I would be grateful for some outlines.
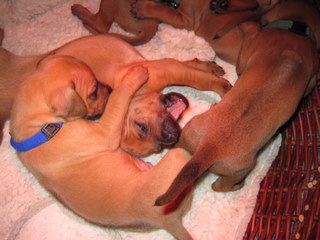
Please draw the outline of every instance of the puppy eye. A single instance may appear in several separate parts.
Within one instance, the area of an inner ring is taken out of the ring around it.
[[[88,97],[89,99],[94,101],[95,100],[97,99],[98,91],[98,87],[99,89],[98,83],[95,87],[95,89]]]
[[[144,124],[136,121],[135,124],[137,127],[139,132],[138,133],[139,137],[142,139],[146,138],[149,134],[149,130],[147,126]]]

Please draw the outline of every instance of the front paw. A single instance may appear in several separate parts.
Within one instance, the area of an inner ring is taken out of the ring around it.
[[[90,11],[86,8],[83,6],[79,4],[75,4],[71,6],[71,10],[72,14],[76,16],[81,20],[83,21],[85,19],[90,15],[91,15]]]
[[[225,72],[223,68],[214,61],[210,61],[206,63],[210,66],[210,69],[211,67],[213,73],[218,76],[222,76],[225,75]]]
[[[146,5],[147,5],[149,1],[147,0],[135,0],[131,5],[131,11],[130,11],[134,18],[141,19],[142,19],[146,18],[145,14],[146,10]]]
[[[229,8],[229,0],[211,0],[210,3],[210,10],[212,10],[215,14],[219,14],[225,11]]]

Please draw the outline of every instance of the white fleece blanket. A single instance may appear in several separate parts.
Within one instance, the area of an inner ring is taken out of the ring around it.
[[[8,124],[6,124],[4,140],[0,148],[0,220],[0,240],[85,240],[89,239],[102,240],[156,240],[173,239],[170,235],[162,230],[145,233],[136,233],[102,228],[89,224],[73,214],[53,198],[40,186],[32,175],[23,167],[9,143]],[[227,193],[216,193],[211,190],[211,183],[217,178],[211,173],[202,178],[195,191],[191,210],[185,215],[184,224],[196,240],[231,240],[242,239],[253,210],[259,188],[259,184],[277,153],[281,138],[277,136],[260,155],[255,169],[246,179],[244,187],[239,191]],[[5,31],[4,47],[17,54],[24,55],[38,54],[57,47],[71,40],[88,34],[79,21],[70,13],[70,6],[74,3],[81,3],[96,12],[99,5],[99,0],[86,1],[82,0],[1,0],[0,5],[0,25]],[[148,43],[138,48],[147,59],[153,59],[169,57],[185,60],[197,57],[202,60],[212,60],[215,56],[214,52],[205,41],[195,36],[193,32],[182,30],[177,30],[167,25],[161,24],[157,35]],[[183,118],[181,123],[182,127],[193,114],[199,113],[207,109],[211,103],[218,102],[219,98],[216,94],[209,92],[201,92],[185,87],[173,88],[183,93],[191,100],[191,110]],[[218,59],[214,59],[227,71],[225,77],[234,83],[236,79],[234,67]],[[147,160],[155,163],[160,159],[161,155],[150,156]],[[117,26],[113,24],[112,31],[121,31]]]

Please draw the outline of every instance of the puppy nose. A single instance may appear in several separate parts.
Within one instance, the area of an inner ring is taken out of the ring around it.
[[[160,141],[162,146],[166,147],[170,147],[174,145],[178,141],[180,134],[180,128],[178,124],[170,117],[166,117],[162,124],[161,139]]]

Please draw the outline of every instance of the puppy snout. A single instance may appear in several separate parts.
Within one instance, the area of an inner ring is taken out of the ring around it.
[[[177,143],[178,140],[180,135],[180,128],[178,124],[170,117],[168,117],[163,121],[162,125],[161,138],[160,142],[162,146],[166,147],[170,147]]]

